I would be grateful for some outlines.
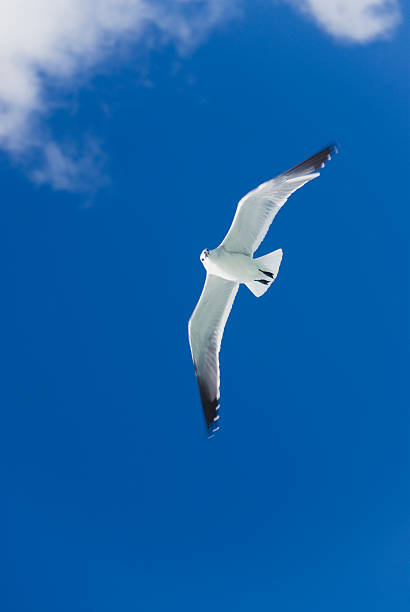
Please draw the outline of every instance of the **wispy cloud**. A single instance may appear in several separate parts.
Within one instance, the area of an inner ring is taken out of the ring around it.
[[[389,36],[401,20],[399,4],[396,0],[287,0],[304,13],[314,19],[317,24],[333,37],[357,43],[366,43],[376,39]]]
[[[29,173],[30,178],[38,184],[51,184],[56,190],[93,192],[99,187],[107,183],[108,179],[103,172],[103,167],[105,156],[97,141],[93,137],[89,137],[84,140],[82,148],[69,144],[61,145],[48,138],[42,145],[42,164],[33,166]]]
[[[94,139],[86,139],[80,147],[57,143],[47,126],[46,118],[57,101],[48,94],[51,85],[55,91],[72,83],[77,75],[86,78],[102,67],[103,61],[114,55],[119,47],[140,43],[150,45],[173,41],[180,51],[188,50],[198,44],[213,26],[231,14],[235,1],[207,0],[175,0],[171,3],[160,0],[0,0],[0,147],[26,166],[32,179],[41,183],[47,182],[57,189],[83,189],[99,176],[102,156]]]
[[[0,0],[0,148],[25,166],[32,179],[39,183],[47,183],[57,189],[72,190],[93,190],[98,183],[105,180],[101,170],[104,157],[95,139],[89,137],[76,144],[57,141],[48,125],[47,119],[58,104],[58,92],[65,92],[81,78],[81,83],[101,69],[106,69],[108,60],[113,59],[119,50],[137,44],[149,47],[172,41],[180,52],[189,51],[201,42],[216,25],[222,22],[252,0],[116,0]],[[397,0],[285,0],[313,18],[319,26],[335,37],[363,43],[389,34],[401,19]]]

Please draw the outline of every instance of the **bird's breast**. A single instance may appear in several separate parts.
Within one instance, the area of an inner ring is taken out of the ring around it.
[[[255,272],[255,264],[253,258],[240,253],[230,253],[224,249],[218,252],[218,248],[215,253],[212,253],[208,259],[207,266],[208,272],[229,280],[237,282],[247,282],[250,280],[254,280]]]

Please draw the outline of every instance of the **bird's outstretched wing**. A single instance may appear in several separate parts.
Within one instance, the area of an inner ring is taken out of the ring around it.
[[[235,216],[231,226],[222,244],[227,250],[252,255],[264,238],[276,214],[292,193],[311,180],[319,176],[318,170],[324,166],[324,162],[330,159],[332,154],[337,153],[336,146],[329,146],[287,171],[261,185],[244,196],[238,204]]]
[[[201,296],[188,324],[189,340],[205,418],[209,432],[218,418],[220,377],[219,370],[219,352],[224,329],[227,320],[239,287],[238,283],[229,281],[208,273]]]

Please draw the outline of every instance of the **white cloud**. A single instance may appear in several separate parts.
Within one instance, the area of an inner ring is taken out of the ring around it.
[[[27,167],[32,178],[39,183],[47,182],[58,189],[82,189],[85,185],[85,178],[88,173],[96,180],[102,155],[93,139],[86,140],[81,149],[57,143],[48,129],[46,119],[53,106],[48,90],[52,86],[56,92],[62,86],[70,86],[76,76],[87,76],[103,66],[103,61],[113,55],[118,48],[140,42],[148,45],[172,40],[180,50],[190,49],[200,41],[213,26],[228,15],[235,5],[235,0],[175,0],[171,2],[164,0],[0,0],[0,147]]]
[[[103,156],[94,138],[89,138],[78,144],[57,142],[47,124],[47,120],[58,104],[58,92],[66,92],[78,82],[83,82],[99,70],[107,70],[107,64],[119,50],[138,43],[148,47],[172,41],[181,53],[191,49],[201,41],[213,27],[234,13],[236,8],[255,0],[0,0],[0,148],[24,165],[33,180],[40,183],[48,183],[58,189],[85,189],[103,179],[101,171]],[[397,0],[285,0],[311,16],[321,27],[334,36],[362,43],[389,33],[400,20]]]
[[[397,0],[288,0],[306,14],[312,17],[316,23],[332,36],[358,43],[366,43],[372,40],[388,36],[400,21],[400,10]]]

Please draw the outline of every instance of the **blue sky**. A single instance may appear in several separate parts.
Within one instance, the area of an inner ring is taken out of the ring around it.
[[[2,308],[1,462],[2,466],[2,610],[22,612],[115,612],[179,610],[316,612],[408,610],[408,306],[408,136],[408,25],[403,5],[398,25],[355,20],[355,32],[322,11],[320,0],[305,3],[305,14],[289,3],[195,3],[171,18],[166,11],[143,28],[132,13],[126,26],[103,13],[104,24],[76,54],[72,38],[56,63],[54,41],[40,49],[34,61],[15,36],[5,66],[17,79],[0,88],[0,128]],[[276,218],[258,254],[282,248],[285,254],[276,284],[259,300],[241,287],[228,323],[221,351],[221,430],[214,440],[207,440],[187,338],[187,323],[205,280],[199,252],[218,245],[231,221],[237,202],[249,189],[304,159],[335,139],[341,151],[324,169],[320,178],[293,195]],[[103,52],[98,36],[113,37]],[[63,29],[59,14],[50,31]]]

